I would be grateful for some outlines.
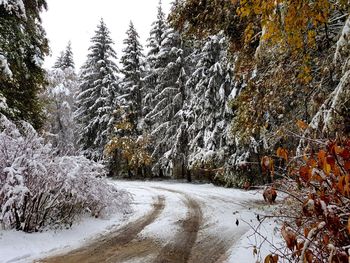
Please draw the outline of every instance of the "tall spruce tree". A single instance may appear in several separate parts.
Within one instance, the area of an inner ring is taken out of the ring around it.
[[[163,41],[165,36],[164,34],[168,28],[164,13],[160,2],[157,10],[157,19],[152,23],[152,27],[150,32],[150,36],[148,40],[147,46],[149,50],[146,57],[146,67],[145,76],[143,80],[143,89],[142,91],[144,95],[143,102],[143,110],[144,114],[148,114],[154,105],[152,105],[152,99],[154,95],[158,74],[158,68],[161,66],[157,56],[160,50],[160,47]]]
[[[0,95],[9,107],[6,111],[0,110],[2,112],[13,118],[29,121],[35,128],[39,128],[43,124],[42,105],[37,97],[40,90],[45,83],[44,71],[42,67],[43,58],[48,52],[48,42],[46,38],[44,30],[41,25],[40,12],[48,7],[45,0],[38,1],[34,0],[23,0],[21,1],[0,1]]]
[[[130,177],[137,174],[139,176],[143,174],[142,167],[149,164],[149,158],[145,148],[147,146],[146,140],[141,140],[142,130],[141,124],[142,122],[142,96],[141,91],[144,66],[142,50],[142,46],[139,42],[139,37],[132,22],[131,21],[129,27],[126,33],[127,37],[123,42],[125,46],[121,60],[121,72],[123,76],[120,86],[121,88],[121,96],[117,98],[118,102],[118,106],[113,115],[112,122],[114,124],[113,135],[107,146],[107,150],[109,157],[109,169],[111,175],[126,175]]]
[[[121,70],[123,77],[122,81],[121,88],[123,95],[125,103],[127,104],[128,110],[134,112],[135,120],[132,120],[137,128],[137,124],[140,119],[142,115],[142,104],[141,83],[141,79],[143,75],[143,60],[142,47],[139,41],[139,36],[132,22],[130,22],[129,28],[126,33],[127,37],[123,42],[125,46],[123,50],[123,55],[121,58],[122,69]]]
[[[215,168],[223,164],[230,152],[230,147],[228,147],[230,142],[228,138],[230,121],[232,118],[232,111],[228,105],[229,101],[229,97],[233,88],[233,74],[231,66],[227,58],[227,42],[224,35],[220,34],[215,36],[209,37],[202,47],[200,52],[195,57],[197,61],[196,65],[196,69],[186,84],[186,88],[190,93],[186,106],[188,112],[189,126],[187,130],[189,139],[189,166],[192,168],[198,167],[205,168]]]
[[[171,149],[176,141],[175,135],[177,130],[183,121],[181,114],[185,98],[184,84],[186,80],[186,51],[182,40],[179,33],[170,28],[163,34],[164,38],[160,47],[159,52],[156,57],[158,62],[157,75],[158,75],[151,104],[155,106],[145,117],[145,123],[152,128],[153,148],[152,158],[156,161],[152,171],[156,175],[173,175],[173,170],[174,164],[170,157],[172,153]],[[181,175],[182,177],[182,171],[180,171]]]
[[[112,128],[111,122],[112,118],[112,113],[116,107],[116,97],[120,94],[118,74],[119,70],[115,62],[117,57],[115,52],[112,47],[113,43],[110,34],[102,18],[94,36],[91,40],[92,44],[90,48],[87,60],[83,66],[80,77],[80,90],[77,99],[78,108],[76,112],[76,120],[80,123],[81,127],[79,134],[79,143],[84,154],[90,158],[97,160],[103,159],[103,151]]]

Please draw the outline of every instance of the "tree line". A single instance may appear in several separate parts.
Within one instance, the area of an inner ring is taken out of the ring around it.
[[[144,52],[134,25],[130,22],[120,60],[119,69],[110,33],[105,23],[101,20],[92,39],[87,58],[79,73],[75,73],[72,50],[70,44],[57,60],[53,69],[46,75],[38,69],[41,81],[30,87],[35,96],[18,96],[8,93],[12,88],[2,90],[1,94],[11,110],[6,115],[27,120],[43,129],[60,154],[73,154],[82,153],[92,160],[102,160],[107,164],[111,175],[138,177],[208,178],[229,185],[242,185],[247,181],[270,181],[269,177],[264,178],[260,163],[264,156],[272,154],[279,147],[307,146],[305,142],[298,137],[307,135],[325,138],[339,131],[348,132],[347,94],[340,82],[344,71],[339,66],[346,56],[346,45],[338,41],[347,17],[347,5],[341,1],[312,3],[304,2],[300,5],[292,1],[284,6],[268,1],[262,7],[255,1],[229,1],[209,2],[175,1],[167,19],[160,5]],[[42,41],[36,50],[44,55],[47,50],[46,39],[42,36]],[[15,70],[8,54],[2,61],[5,74],[6,65],[11,65],[11,75]],[[296,122],[311,124],[302,134]],[[27,100],[32,101],[23,104],[33,109],[31,115],[20,105]],[[38,86],[49,83],[49,88],[38,93]],[[291,18],[294,14],[298,18],[299,28]],[[3,74],[4,80],[20,84]],[[335,47],[338,64],[333,64]],[[267,16],[277,6],[275,16]],[[48,122],[44,122],[43,105]],[[46,5],[38,6],[37,14]],[[14,16],[21,20],[20,12]],[[282,23],[281,17],[286,17],[286,21]],[[43,31],[39,26],[37,35]]]
[[[62,84],[74,94],[74,103],[68,103],[72,109],[66,113],[71,116],[52,116],[51,133],[62,135],[57,137],[56,145],[64,143],[68,135],[63,133],[75,134],[76,141],[69,141],[68,145],[76,145],[79,152],[96,161],[103,160],[109,168],[111,175],[134,177],[158,177],[191,178],[191,175],[211,177],[209,170],[222,167],[233,151],[233,140],[229,135],[230,123],[233,113],[229,102],[238,94],[238,88],[234,89],[232,63],[228,55],[228,41],[222,33],[209,37],[205,40],[197,40],[184,37],[170,25],[159,5],[156,19],[152,25],[145,55],[136,30],[131,21],[127,31],[119,68],[116,63],[117,55],[113,48],[113,41],[105,23],[101,20],[92,38],[87,59],[75,80],[75,87],[69,87],[68,79],[74,66],[70,45],[60,56],[49,75],[53,77],[48,90],[48,97],[53,98],[52,91],[57,98],[57,87]],[[73,96],[66,97],[67,90],[61,89],[60,99],[65,100]],[[68,120],[74,120],[69,129],[62,124]],[[54,108],[55,115],[63,115],[63,109]],[[57,82],[58,72],[67,75]],[[61,100],[58,105],[64,105]]]

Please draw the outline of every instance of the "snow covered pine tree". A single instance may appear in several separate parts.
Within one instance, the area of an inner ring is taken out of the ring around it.
[[[161,2],[160,2],[158,7],[157,18],[152,24],[152,28],[150,32],[150,36],[148,40],[147,46],[149,49],[148,53],[146,57],[146,63],[145,76],[143,80],[143,84],[142,93],[144,94],[143,99],[143,114],[145,115],[149,113],[154,106],[152,103],[152,99],[154,96],[155,88],[158,74],[157,70],[159,66],[157,59],[157,54],[159,53],[161,44],[164,39],[164,34],[167,28],[166,24],[165,15],[162,9]]]
[[[116,58],[116,52],[112,49],[113,42],[110,36],[110,33],[102,19],[101,19],[94,36],[91,40],[92,44],[87,60],[83,66],[80,78],[80,90],[77,99],[77,110],[75,114],[76,120],[81,126],[79,137],[79,142],[81,149],[86,156],[94,160],[99,160],[103,159],[103,153],[108,137],[111,132],[112,126],[111,121],[113,112],[116,107],[116,99],[120,93],[118,74],[119,70],[115,62]]]
[[[189,168],[194,171],[197,168],[201,175],[201,169],[215,169],[224,165],[233,148],[228,146],[230,142],[229,135],[230,124],[232,116],[232,111],[228,104],[231,98],[229,97],[233,86],[233,75],[232,68],[227,57],[227,41],[222,33],[217,35],[210,37],[205,41],[199,53],[194,55],[194,58],[197,62],[193,73],[186,84],[186,89],[190,94],[186,103],[187,113],[189,120],[188,134],[189,138]],[[205,176],[211,177],[211,174]]]
[[[144,70],[142,48],[138,40],[139,36],[131,21],[129,27],[126,33],[127,37],[123,42],[125,46],[121,60],[123,78],[121,84],[121,96],[117,97],[118,106],[113,115],[112,121],[114,125],[113,136],[106,147],[106,151],[110,157],[109,162],[110,175],[126,175],[130,177],[134,175],[141,176],[145,176],[146,172],[144,168],[149,164],[150,158],[145,148],[148,143],[147,136],[143,137],[142,130],[143,117],[142,110],[142,78]]]
[[[66,48],[64,52],[61,52],[60,56],[57,59],[53,67],[54,68],[61,68],[62,70],[66,69],[70,67],[70,68],[74,69],[75,67],[73,56],[72,48],[71,46],[71,42],[69,41]]]
[[[38,93],[45,81],[45,75],[42,66],[44,56],[48,54],[48,42],[41,24],[40,12],[46,8],[46,1],[24,0],[18,1],[0,1],[0,95],[8,106],[6,111],[0,109],[0,111],[4,113],[9,117],[29,121],[36,128],[40,128],[43,123],[42,104],[39,102]]]
[[[151,102],[153,106],[152,110],[145,116],[145,123],[151,128],[152,132],[153,151],[152,156],[155,161],[153,168],[154,175],[163,176],[174,176],[174,165],[177,166],[175,177],[184,177],[185,171],[182,171],[183,167],[186,162],[182,155],[185,151],[182,146],[180,155],[176,152],[175,148],[182,144],[176,140],[180,138],[176,136],[177,131],[183,123],[184,119],[182,114],[182,110],[185,98],[185,92],[184,87],[186,76],[185,70],[186,64],[185,58],[186,54],[183,48],[184,45],[179,33],[168,27],[163,36],[164,38],[159,48],[159,53],[156,55],[157,75],[154,91]]]

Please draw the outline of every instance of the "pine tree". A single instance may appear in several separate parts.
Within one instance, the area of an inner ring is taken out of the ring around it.
[[[122,92],[125,96],[124,95],[126,105],[129,111],[135,112],[135,116],[137,119],[133,121],[137,126],[139,119],[142,115],[142,109],[141,80],[143,73],[143,61],[142,47],[138,40],[139,36],[134,27],[133,23],[131,21],[129,27],[126,33],[127,37],[123,42],[125,46],[123,50],[123,55],[121,59],[123,78],[121,86]]]
[[[56,68],[64,69],[71,68],[74,70],[74,63],[72,47],[72,43],[69,41],[65,50],[66,51],[62,51],[56,61],[53,67]]]
[[[163,35],[167,28],[166,22],[165,15],[162,9],[162,5],[161,0],[159,3],[157,15],[157,19],[152,24],[152,28],[150,32],[150,38],[148,39],[148,43],[147,48],[148,46],[149,50],[147,57],[149,63],[152,64],[151,62],[152,62],[154,57],[153,56],[159,53],[161,44],[164,39],[164,35]]]
[[[164,34],[168,27],[165,19],[165,15],[162,9],[161,2],[159,2],[158,10],[157,15],[157,19],[152,24],[152,28],[150,32],[150,37],[149,37],[147,46],[149,50],[146,57],[146,69],[145,76],[142,83],[144,83],[142,93],[144,94],[143,103],[143,113],[145,114],[149,113],[149,112],[154,105],[151,104],[158,75],[156,70],[161,66],[157,56],[160,50],[160,47],[164,39]]]
[[[53,67],[54,68],[59,68],[63,70],[64,70],[68,68],[72,68],[74,71],[74,63],[72,47],[72,43],[69,41],[65,50],[66,51],[62,51],[58,57]]]
[[[41,24],[40,14],[42,10],[47,8],[46,1],[24,0],[22,1],[0,1],[0,93],[5,99],[10,110],[7,112],[8,116],[18,119],[29,121],[35,128],[39,128],[43,122],[42,105],[39,100],[38,95],[39,91],[45,83],[44,71],[42,67],[43,57],[48,54],[48,42]]]
[[[184,45],[179,33],[170,28],[163,34],[164,38],[161,45],[157,57],[158,64],[157,75],[158,75],[151,104],[155,106],[145,117],[145,123],[152,129],[153,152],[152,156],[155,161],[153,172],[156,175],[173,175],[173,163],[170,158],[172,147],[176,141],[176,132],[183,121],[181,112],[185,98],[184,84],[186,80],[186,53],[184,49]],[[180,172],[182,177],[182,170]]]
[[[84,154],[90,158],[100,161],[103,157],[103,151],[112,128],[111,120],[113,111],[116,107],[116,99],[120,92],[119,85],[119,80],[117,76],[119,70],[114,61],[116,60],[116,54],[112,47],[113,42],[108,29],[102,19],[101,19],[94,36],[91,40],[92,44],[90,48],[87,60],[83,66],[80,78],[80,90],[77,99],[78,108],[76,112],[76,119],[82,125],[79,134],[79,143]]]
[[[71,42],[69,41],[65,51],[62,63],[63,69],[70,68],[74,69],[75,65],[74,64],[73,54],[71,44]]]
[[[58,69],[58,68],[62,68],[64,55],[65,55],[64,51],[61,51],[59,56],[57,58],[54,64],[53,68]]]
[[[186,84],[186,89],[191,93],[187,101],[188,117],[190,119],[189,126],[187,130],[189,138],[189,167],[194,168],[215,168],[223,164],[229,153],[230,149],[229,145],[230,141],[228,138],[230,122],[232,117],[232,111],[228,105],[230,95],[233,88],[233,72],[227,58],[227,44],[224,36],[220,34],[216,36],[209,37],[201,49],[200,53],[196,55],[197,62],[196,69]]]
[[[117,98],[119,106],[114,113],[111,121],[114,125],[113,136],[106,147],[109,157],[109,169],[111,175],[123,175],[127,174],[128,176],[144,174],[143,167],[149,165],[150,158],[146,151],[147,140],[141,139],[142,135],[142,130],[141,126],[142,120],[142,100],[141,89],[142,85],[141,80],[143,73],[143,60],[142,47],[139,42],[139,37],[131,21],[129,27],[126,33],[127,37],[123,42],[125,46],[121,60],[123,78],[121,82],[121,96]]]

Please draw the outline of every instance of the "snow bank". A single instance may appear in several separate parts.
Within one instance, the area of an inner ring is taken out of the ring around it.
[[[29,234],[14,230],[6,231],[0,231],[0,262],[4,263],[17,262],[15,263],[26,262],[30,262],[36,259],[44,257],[47,255],[73,249],[90,240],[109,231],[110,228],[118,226],[122,222],[123,218],[117,215],[109,219],[105,219],[85,218],[74,224],[71,229],[57,230],[56,231],[52,230],[39,233],[33,233]]]

